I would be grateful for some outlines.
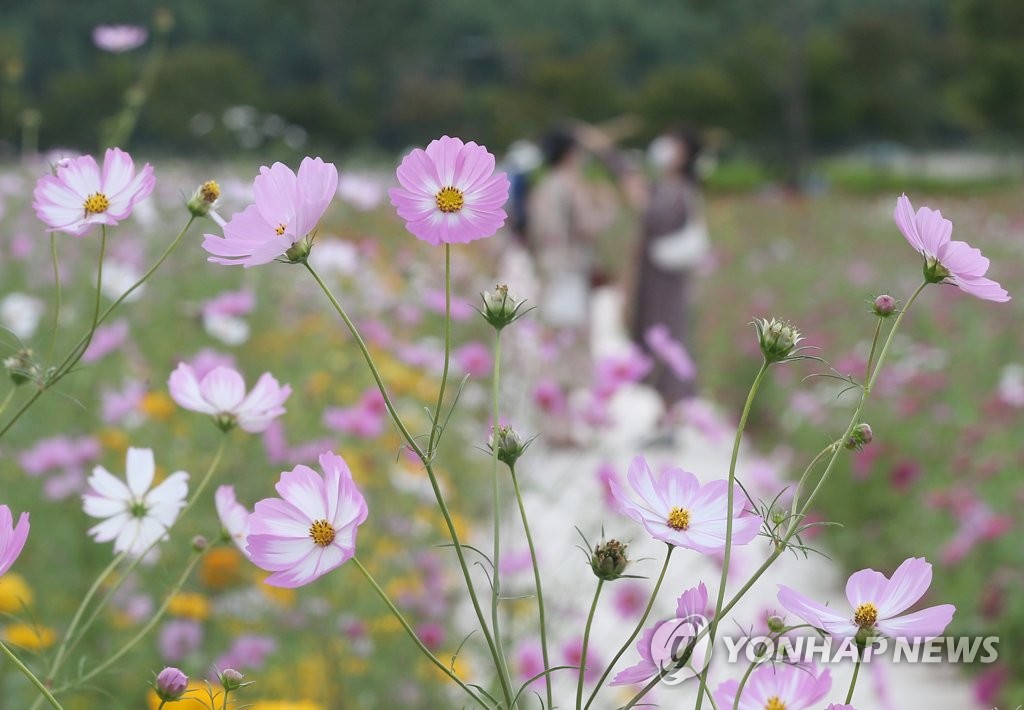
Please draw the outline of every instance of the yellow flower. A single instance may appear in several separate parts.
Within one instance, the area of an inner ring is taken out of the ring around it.
[[[129,439],[126,433],[117,429],[105,429],[99,432],[98,437],[102,446],[107,449],[114,452],[125,452],[129,443]]]
[[[314,701],[306,700],[293,701],[287,700],[261,700],[247,706],[251,710],[325,710],[323,705]]]
[[[195,593],[178,593],[173,596],[170,601],[168,607],[168,613],[175,616],[183,617],[201,621],[206,620],[210,614],[210,603],[203,595]]]
[[[227,587],[239,580],[241,569],[241,555],[235,547],[221,547],[209,550],[202,560],[199,573],[200,580],[204,585],[216,589]]]
[[[30,606],[34,599],[33,592],[22,576],[16,573],[10,573],[0,577],[0,613],[7,614],[13,614],[22,611],[25,606]]]
[[[310,374],[305,387],[307,393],[312,397],[317,398],[325,394],[330,388],[332,381],[330,373],[322,370],[317,370]]]
[[[353,677],[365,674],[369,667],[368,663],[365,659],[357,657],[349,657],[342,660],[340,664],[343,676],[348,677]]]
[[[39,627],[26,624],[16,624],[8,626],[5,630],[4,635],[9,643],[31,651],[40,651],[51,647],[56,639],[56,631],[47,627]]]
[[[369,627],[372,634],[380,634],[395,633],[403,629],[400,623],[392,614],[378,617],[369,620]]]
[[[150,417],[157,420],[164,421],[168,420],[176,411],[176,406],[172,399],[165,393],[161,391],[152,391],[145,394],[140,405],[141,410]]]

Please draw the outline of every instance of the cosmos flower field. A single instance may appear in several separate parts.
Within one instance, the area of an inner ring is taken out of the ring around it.
[[[452,618],[467,615],[464,584],[449,537],[487,548],[492,517],[491,467],[521,440],[491,438],[491,383],[495,318],[512,353],[501,374],[536,402],[514,424],[529,438],[555,408],[579,418],[583,447],[602,437],[601,403],[650,370],[636,355],[596,364],[594,381],[580,398],[522,364],[552,349],[532,312],[511,310],[499,288],[508,236],[499,230],[504,184],[480,153],[461,143],[412,153],[398,170],[330,174],[312,159],[292,169],[164,164],[130,175],[117,155],[108,182],[84,189],[85,213],[54,186],[34,211],[30,204],[38,178],[76,188],[54,155],[0,174],[4,345],[12,380],[4,395],[0,503],[32,519],[24,549],[4,563],[0,592],[2,640],[70,708],[203,707],[207,686],[237,707],[278,708],[507,706],[487,695],[534,680],[514,666],[496,671],[480,634],[467,640]],[[975,261],[961,262],[892,220],[896,196],[790,201],[766,194],[712,197],[710,212],[715,256],[699,280],[697,339],[691,361],[669,342],[659,352],[682,371],[695,364],[706,398],[728,423],[740,419],[750,382],[770,372],[744,418],[765,477],[791,484],[822,445],[836,460],[827,485],[803,518],[767,527],[773,544],[785,546],[797,528],[850,572],[874,568],[920,592],[907,605],[861,585],[834,619],[797,590],[779,597],[780,611],[827,632],[900,631],[887,623],[921,599],[917,632],[999,633],[1003,662],[974,671],[979,694],[1010,697],[1024,612],[1012,591],[1021,584],[1016,508],[1021,499],[1018,429],[1024,393],[1018,301],[1004,303]],[[652,472],[640,458],[610,484],[609,529],[630,529],[707,555],[754,542],[764,522],[718,472]],[[954,239],[966,239],[993,260],[990,275],[1016,296],[1024,224],[1013,220],[1014,196],[997,193],[971,197],[911,196],[955,221]],[[917,250],[960,267],[960,283],[925,287],[897,336],[886,342],[887,369],[868,359],[876,321],[871,302],[884,291],[905,302],[922,280]],[[784,705],[764,668],[750,675],[750,693],[765,693],[765,707],[841,707],[847,688],[830,688],[820,673]],[[868,421],[871,434],[847,446],[829,446],[858,404],[854,384],[868,371],[876,394],[838,443]],[[659,665],[631,644],[611,681],[640,685],[659,675]],[[0,691],[18,707],[43,707],[26,675],[0,665]],[[148,271],[184,227],[184,234],[159,268],[77,349],[91,322]],[[295,210],[262,190],[257,174],[283,185],[295,179],[312,197]],[[694,612],[723,607],[717,578],[682,594]],[[616,549],[599,544],[593,568],[603,585],[621,575]],[[52,362],[61,377],[20,415]],[[156,674],[167,665],[187,672],[189,695],[169,701],[182,678]],[[736,699],[738,683],[708,689],[721,708]],[[676,413],[679,426],[713,427],[692,408]],[[442,149],[456,151],[454,178],[429,172],[449,159]],[[353,319],[374,372],[338,311]],[[282,533],[298,510],[301,536]],[[451,324],[451,362],[445,358],[445,321]],[[815,521],[840,521],[843,528],[801,526]],[[100,244],[104,287],[95,292]],[[450,303],[446,308],[445,273],[450,252]],[[406,440],[392,413],[417,434]],[[543,678],[530,701],[545,703]],[[435,478],[448,506],[435,505]],[[39,216],[62,228],[51,237]],[[95,604],[77,614],[84,594]],[[799,351],[828,361],[794,359]]]

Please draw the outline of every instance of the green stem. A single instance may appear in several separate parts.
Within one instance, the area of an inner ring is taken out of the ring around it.
[[[474,701],[486,708],[490,707],[450,669],[433,654],[420,639],[403,615],[387,594],[357,557],[353,557],[352,561],[362,573],[380,598],[384,602],[417,647],[431,662],[457,684],[461,688],[472,697]]]
[[[594,701],[599,691],[616,664],[642,630],[647,619],[652,609],[665,577],[674,548],[672,545],[667,545],[667,553],[658,579],[653,589],[647,605],[639,621],[631,634],[622,645],[602,674],[589,697],[584,708],[589,708]]]
[[[449,510],[445,501],[430,459],[416,441],[399,415],[388,393],[387,389],[365,342],[354,324],[330,289],[307,260],[305,266],[343,321],[356,343],[384,400],[385,406],[392,420],[406,443],[423,464],[455,550],[470,598],[497,671],[507,705],[512,706],[513,695],[509,680],[501,670],[503,666],[478,598],[462,545]]]
[[[530,528],[524,503],[518,481],[514,465],[511,465],[510,471],[514,489],[531,557],[537,597],[542,655],[545,670],[550,668],[547,639],[545,607],[538,559]],[[551,673],[545,673],[547,708],[554,708],[552,692]]]
[[[501,637],[499,615],[500,585],[500,535],[501,529],[500,520],[501,516],[498,448],[496,444],[492,449],[492,486],[494,513],[493,532],[493,562],[491,610],[492,631],[500,665],[498,672],[509,678]],[[495,330],[495,345],[492,390],[493,409],[492,414],[494,431],[499,426],[500,396],[501,330]]]
[[[62,707],[51,692],[32,672],[4,643],[0,642],[0,650],[22,674],[26,677],[45,699],[49,702],[51,706],[57,710],[63,710]]]
[[[796,519],[799,502],[799,498],[805,484],[813,469],[822,458],[830,453],[833,453],[834,448],[840,444],[838,442],[834,442],[826,447],[815,456],[805,469],[799,480],[795,489],[790,511],[790,520]]]
[[[54,374],[48,381],[38,387],[30,399],[23,404],[7,424],[0,428],[0,439],[6,434],[29,408],[39,399],[46,390],[52,387],[70,372],[84,354],[90,343],[96,328],[133,292],[152,276],[184,237],[196,217],[191,216],[185,226],[148,271],[95,319],[93,326],[87,334],[82,337],[58,367],[54,369]],[[106,231],[104,226],[100,263],[100,278],[102,275],[103,253],[105,249]],[[99,305],[100,287],[97,287],[97,309]]]
[[[104,582],[127,556],[127,551],[118,554],[114,558],[95,580],[80,603],[59,646],[46,676],[49,682],[53,681],[66,655],[70,650],[70,643],[85,611],[89,604]]]
[[[60,322],[62,303],[62,288],[56,240],[57,235],[56,232],[51,232],[50,239],[50,246],[54,278],[55,286],[55,310],[51,340],[48,353],[46,359],[47,363],[51,361],[56,344]]]
[[[166,704],[167,701],[165,700],[161,700],[160,704],[157,709],[158,710],[162,710]]]
[[[441,436],[438,427],[449,372],[451,348],[451,244],[445,243],[445,308],[444,331],[444,361],[437,401],[432,420],[430,434],[426,451],[427,454],[432,460],[435,454],[435,446],[439,445]]]
[[[125,645],[92,670],[76,680],[75,685],[81,685],[85,684],[111,667],[125,655],[155,627],[163,617],[172,599],[181,589],[194,568],[198,564],[204,553],[201,552],[194,554],[182,573],[153,616]],[[74,686],[66,683],[54,692],[63,692]]]
[[[877,320],[876,326],[866,366],[865,375],[865,383],[869,380],[872,370],[872,366],[881,331],[882,323],[884,319],[880,316]]]
[[[604,579],[599,579],[587,619],[584,631],[578,676],[578,680],[576,702],[576,710],[581,710],[585,677],[587,654],[590,634],[593,620],[604,582]]]
[[[857,658],[856,656],[854,669],[851,681],[845,700],[845,704],[851,704],[861,665],[861,655],[858,650]]]
[[[711,620],[708,637],[709,649],[713,648],[720,619],[720,612],[724,604],[731,554],[734,518],[735,474],[742,437],[756,395],[770,365],[769,360],[764,360],[751,386],[738,425],[732,450],[728,475],[726,533],[721,575],[714,615]],[[707,688],[707,679],[710,663],[700,673],[700,684],[702,689]],[[700,710],[703,703],[704,693],[700,692],[697,699],[696,710]]]
[[[5,396],[2,402],[0,402],[0,415],[4,412],[9,405],[17,391],[17,386],[13,386],[8,392]]]

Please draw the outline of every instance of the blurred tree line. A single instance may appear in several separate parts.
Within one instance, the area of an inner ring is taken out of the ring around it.
[[[913,146],[971,144],[1016,145],[1024,117],[1024,3],[1019,0],[677,0],[520,0],[494,3],[471,0],[141,0],[0,0],[0,140],[15,147],[24,118],[38,119],[39,146],[95,147],[99,125],[117,111],[139,71],[148,48],[118,55],[101,52],[91,43],[91,30],[97,23],[149,24],[157,6],[168,8],[176,19],[165,58],[140,119],[135,141],[165,151],[225,154],[240,148],[226,134],[224,111],[242,104],[303,129],[314,147],[398,149],[444,132],[471,136],[499,148],[568,116],[596,122],[629,113],[640,117],[639,141],[669,123],[687,121],[718,130],[736,150],[797,170],[808,155],[868,142],[895,141]]]

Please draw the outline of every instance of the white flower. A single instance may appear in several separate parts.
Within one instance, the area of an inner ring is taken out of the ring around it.
[[[103,278],[101,284],[101,290],[104,296],[111,300],[115,300],[120,297],[140,279],[142,274],[139,270],[126,262],[114,259],[105,259],[103,266]],[[141,285],[125,298],[123,302],[130,303],[137,301],[142,295],[146,287]]]
[[[115,540],[114,553],[126,552],[134,556],[142,555],[157,541],[165,537],[166,530],[173,524],[185,503],[188,490],[188,474],[182,471],[175,472],[155,487],[150,488],[156,471],[152,449],[128,448],[126,464],[127,484],[99,465],[95,468],[88,482],[91,490],[82,496],[86,515],[105,519],[88,531],[100,543]]]
[[[39,299],[19,292],[15,292],[6,296],[0,303],[0,323],[20,339],[24,340],[30,338],[35,333],[41,318],[45,310],[45,304]]]
[[[230,485],[222,485],[217,490],[215,496],[215,503],[217,512],[224,530],[229,534],[238,548],[247,558],[250,554],[246,547],[246,539],[249,533],[249,523],[250,511],[240,504],[237,500],[234,488]]]

